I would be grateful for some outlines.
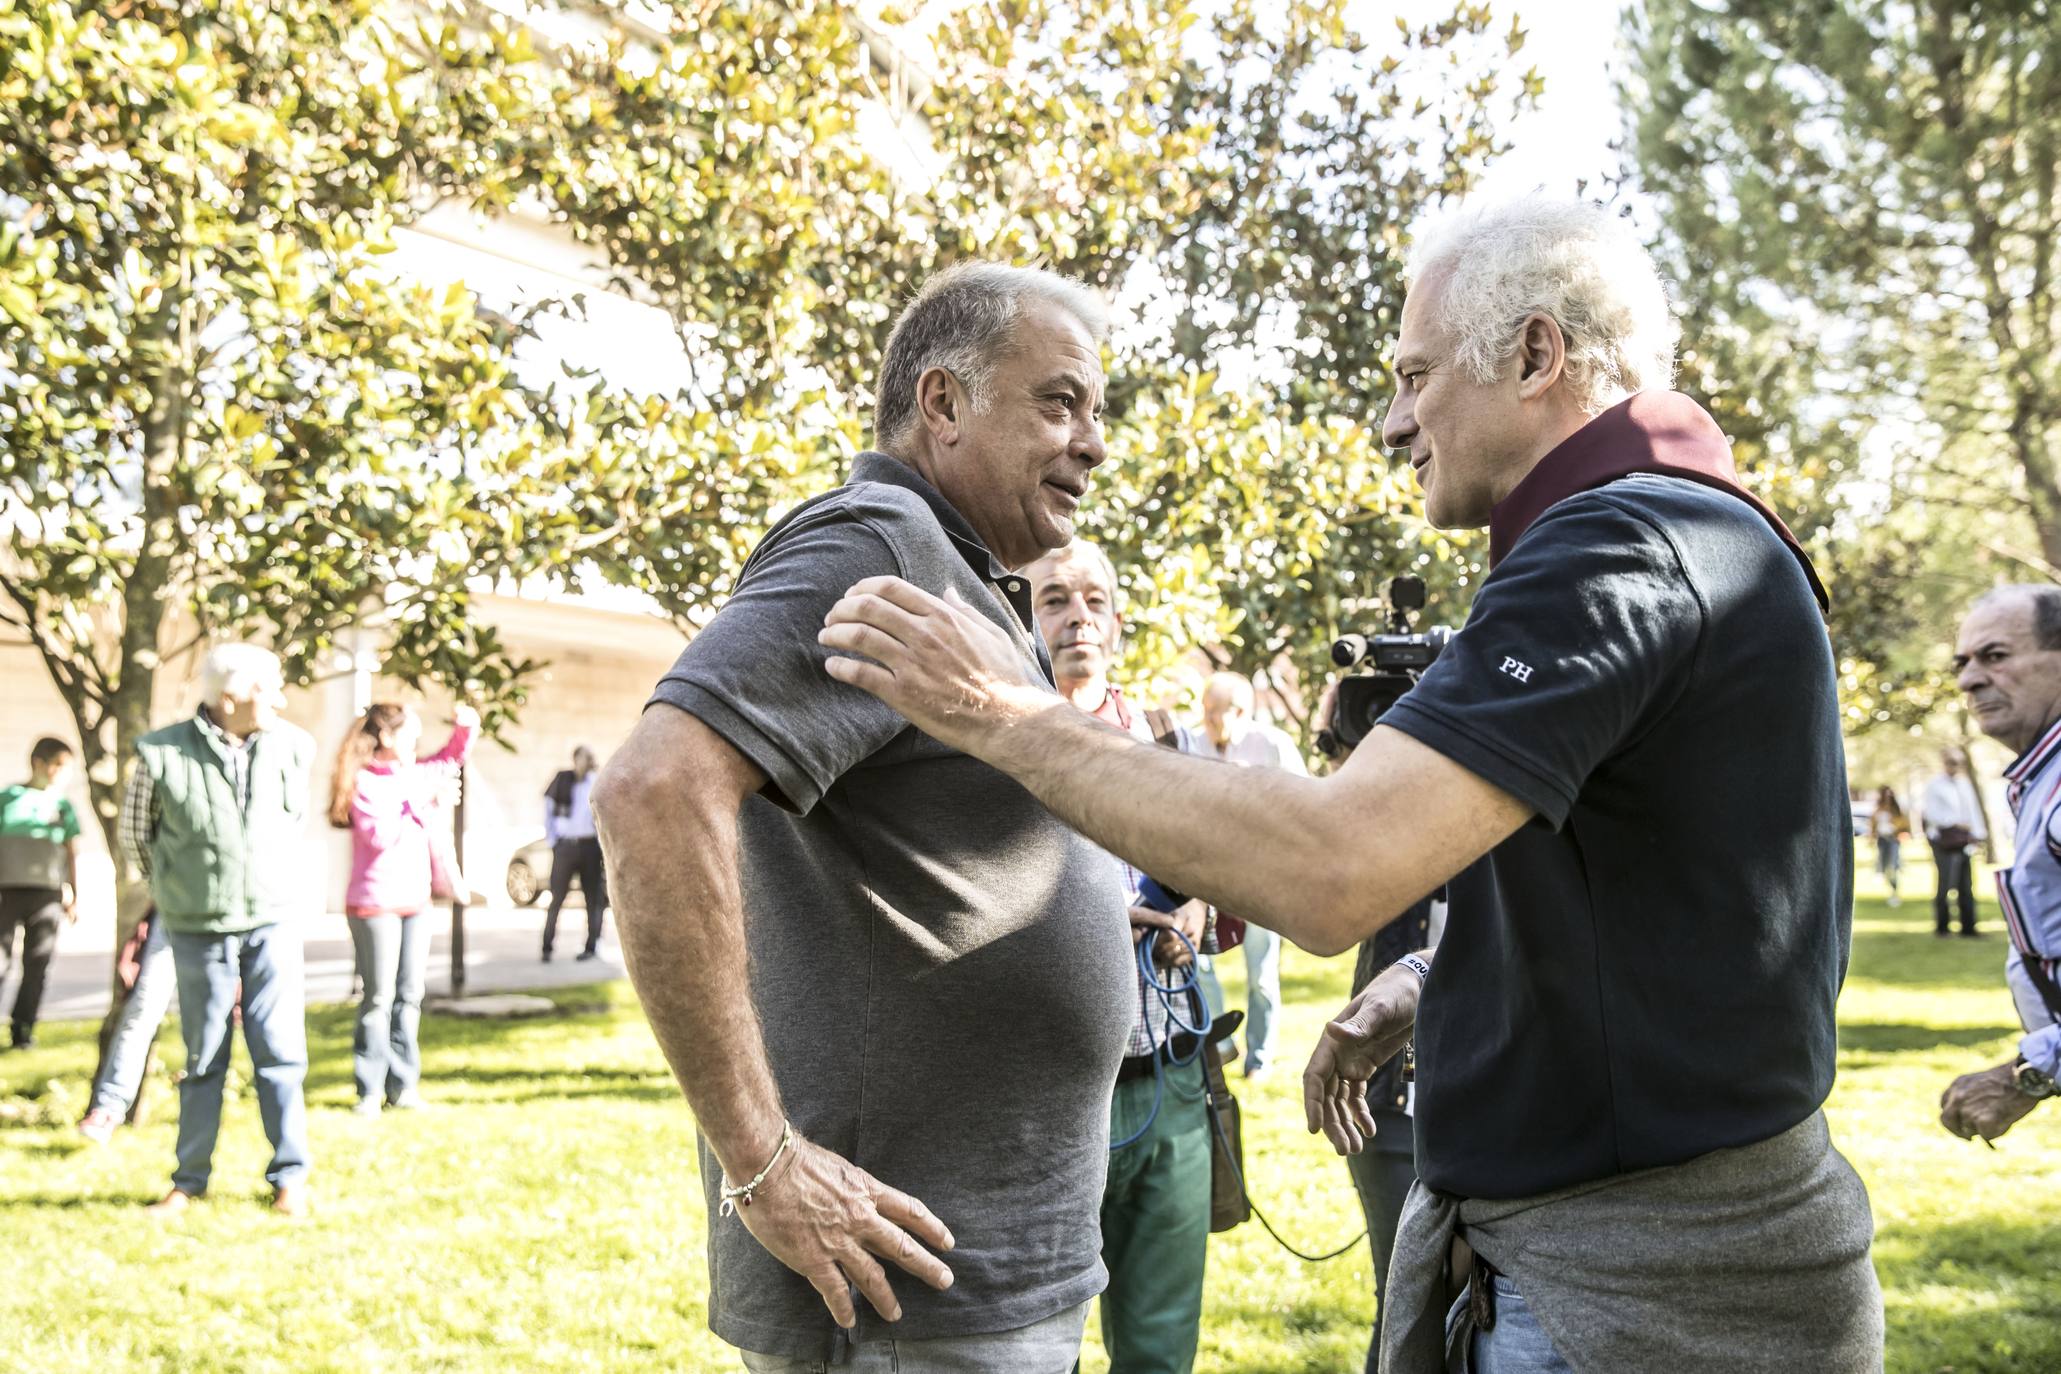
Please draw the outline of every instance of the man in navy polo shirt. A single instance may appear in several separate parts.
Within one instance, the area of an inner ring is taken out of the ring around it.
[[[1411,454],[1434,526],[1491,528],[1491,568],[1463,632],[1338,772],[1315,781],[1155,752],[1037,694],[990,626],[901,580],[865,579],[825,620],[832,676],[872,691],[925,730],[1011,775],[1085,835],[1184,891],[1253,916],[1320,954],[1341,951],[1450,879],[1450,920],[1434,961],[1414,955],[1377,976],[1331,1025],[1304,1078],[1309,1125],[1352,1153],[1372,1134],[1366,1078],[1415,1035],[1419,1174],[1392,1258],[1382,1369],[1443,1370],[1448,1345],[1493,1370],[1878,1371],[1884,1334],[1865,1189],[1830,1142],[1821,1108],[1835,1071],[1834,1007],[1850,946],[1851,840],[1834,671],[1816,573],[1781,521],[1738,484],[1724,435],[1694,402],[1667,391],[1677,332],[1652,263],[1625,224],[1594,207],[1533,199],[1461,220],[1415,254],[1383,437]]]
[[[2061,1070],[2061,914],[2061,586],[2015,585],[1996,589],[1974,603],[1962,627],[1955,662],[1959,683],[1983,731],[2019,754],[2003,776],[2016,821],[2014,862],[1998,873],[1999,898],[2012,946],[2005,973],[2026,1033],[2012,1061],[1958,1078],[1942,1098],[1942,1124],[1964,1139],[1998,1137],[2055,1091]]]

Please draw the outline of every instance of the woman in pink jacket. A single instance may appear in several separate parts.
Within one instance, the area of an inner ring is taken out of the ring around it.
[[[480,717],[470,705],[456,707],[452,737],[434,756],[416,759],[422,724],[412,707],[378,702],[349,730],[339,751],[329,813],[333,825],[352,831],[353,863],[345,903],[363,992],[353,1040],[358,1114],[377,1115],[383,1103],[399,1108],[420,1107],[418,1029],[431,932],[422,915],[432,902],[433,840],[440,799],[468,754]]]

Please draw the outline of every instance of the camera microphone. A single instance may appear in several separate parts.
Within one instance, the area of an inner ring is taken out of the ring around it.
[[[1365,660],[1369,655],[1371,644],[1367,636],[1356,634],[1348,634],[1335,639],[1331,647],[1331,659],[1340,668],[1350,668]]]

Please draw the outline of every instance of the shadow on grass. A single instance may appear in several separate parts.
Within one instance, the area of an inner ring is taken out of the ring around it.
[[[2061,1226],[1987,1218],[1962,1222],[1885,1228],[1875,1243],[1878,1268],[1893,1299],[1887,1308],[1890,1369],[1961,1374],[2020,1374],[2024,1371],[2061,1369],[2061,1290],[2051,1279],[2061,1267]]]
[[[1913,987],[1988,989],[2001,986],[2005,945],[1994,935],[1975,940],[1935,938],[1928,921],[1908,929],[1856,931],[1849,976],[1889,985]]]
[[[1839,1050],[1843,1053],[1871,1055],[1890,1055],[1950,1048],[1970,1048],[1991,1043],[2017,1034],[2017,1028],[2009,1026],[1945,1028],[1907,1023],[1866,1023],[1842,1022],[1838,1031]]]
[[[87,1194],[11,1193],[4,1196],[6,1209],[36,1209],[49,1211],[125,1210],[139,1209],[157,1200],[159,1194],[135,1192],[117,1193],[102,1192]]]

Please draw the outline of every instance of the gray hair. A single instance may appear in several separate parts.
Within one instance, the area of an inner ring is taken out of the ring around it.
[[[1120,611],[1123,600],[1123,590],[1112,561],[1096,543],[1076,538],[1063,547],[1046,553],[1023,571],[1034,582],[1039,569],[1048,566],[1059,566],[1076,563],[1085,563],[1098,569],[1104,579],[1114,607]]]
[[[1654,261],[1627,222],[1594,204],[1532,197],[1460,216],[1413,251],[1405,276],[1413,284],[1435,274],[1445,279],[1439,303],[1444,324],[1456,341],[1455,361],[1476,383],[1491,383],[1517,349],[1522,321],[1537,313],[1557,322],[1566,344],[1566,378],[1584,414],[1598,414],[1629,394],[1672,385],[1679,330]]]
[[[876,395],[875,447],[891,453],[908,443],[918,422],[916,388],[924,373],[942,367],[959,380],[977,414],[989,406],[995,370],[1007,355],[1016,325],[1029,301],[1047,301],[1072,314],[1098,343],[1108,334],[1108,311],[1100,297],[1081,282],[1041,269],[974,261],[957,264],[932,277],[912,299],[889,335]]]
[[[2034,638],[2038,648],[2045,651],[2061,650],[2061,586],[2033,583],[2002,584],[1983,594],[1970,607],[1970,612],[2002,602],[2028,600],[2032,614]]]
[[[249,643],[228,643],[212,647],[203,661],[200,672],[200,692],[202,702],[212,704],[226,695],[245,697],[253,694],[260,686],[280,683],[284,677],[278,656],[266,649]]]

